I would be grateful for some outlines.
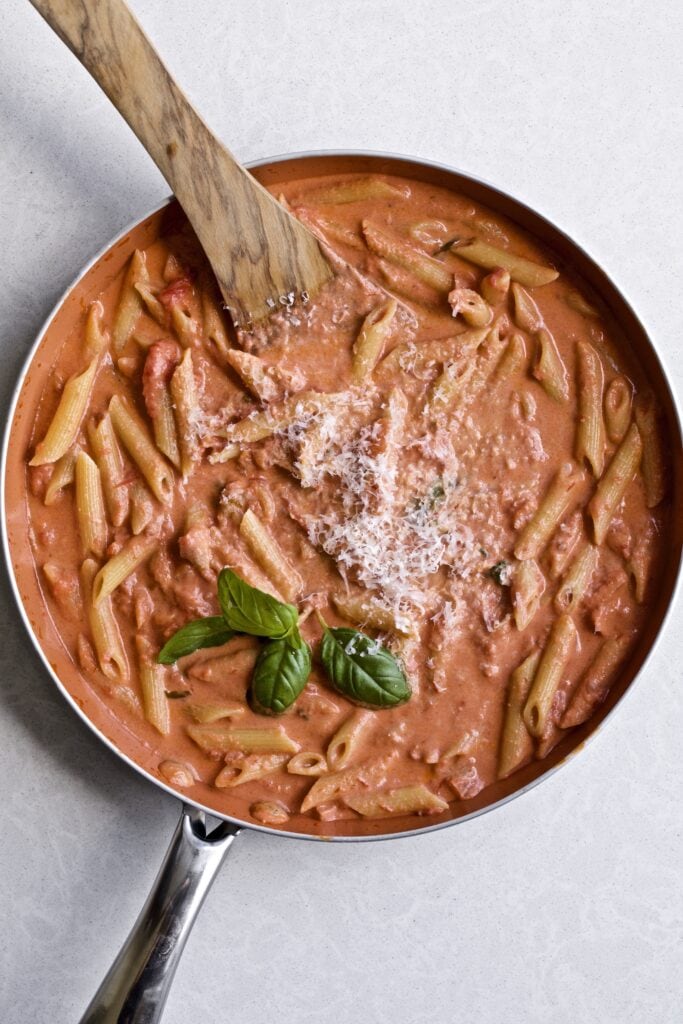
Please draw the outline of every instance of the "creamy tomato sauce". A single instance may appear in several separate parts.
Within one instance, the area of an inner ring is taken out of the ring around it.
[[[91,433],[119,395],[141,416],[150,437],[162,393],[189,348],[197,407],[182,423],[172,398],[179,440],[189,453],[185,475],[166,461],[174,483],[169,503],[159,501],[124,444],[121,491],[135,494],[135,524],[128,498],[115,526],[108,505],[104,550],[86,551],[71,479],[45,502],[55,464],[27,466],[26,501],[31,549],[44,601],[71,664],[65,684],[83,686],[107,709],[104,730],[125,752],[184,795],[240,819],[322,834],[386,829],[394,792],[421,785],[439,799],[433,810],[445,817],[482,804],[504,774],[502,738],[514,671],[537,651],[542,661],[563,608],[558,595],[582,551],[590,547],[590,568],[570,602],[571,641],[555,681],[542,735],[518,735],[513,771],[548,755],[582,716],[575,697],[583,685],[584,718],[605,696],[643,628],[661,560],[668,501],[662,493],[653,501],[640,459],[620,492],[603,537],[597,537],[591,502],[624,437],[610,430],[603,403],[612,380],[623,377],[630,425],[632,400],[647,395],[647,383],[604,312],[567,273],[517,293],[495,262],[483,268],[447,243],[474,239],[552,271],[554,258],[517,227],[468,198],[423,182],[384,176],[362,196],[366,175],[290,181],[282,198],[323,240],[337,271],[335,279],[307,303],[284,301],[267,325],[236,337],[222,313],[211,274],[190,230],[181,223],[144,247],[144,290],[119,351],[114,346],[117,313],[131,275],[125,266],[97,295],[106,342],[72,451],[86,451],[97,461]],[[316,657],[310,679],[294,705],[277,720],[252,712],[246,698],[259,641],[241,637],[159,669],[169,707],[168,732],[147,721],[139,673],[141,650],[155,652],[186,621],[219,613],[215,578],[225,566],[259,589],[294,602],[302,615],[301,633],[316,653],[321,633],[315,610],[331,625],[360,627],[396,654],[413,689],[409,702],[365,716],[337,796],[302,811],[302,802],[321,776],[291,774],[285,759],[266,775],[238,785],[214,785],[238,776],[246,754],[196,743],[197,708],[238,708],[212,725],[260,729],[281,726],[297,750],[325,757],[331,740],[357,708],[332,688]],[[152,553],[115,588],[110,601],[125,649],[126,677],[105,674],[90,624],[81,568],[86,557],[98,568],[131,541],[134,525]],[[48,430],[67,380],[84,371],[86,308],[52,362],[33,367],[42,384],[24,457],[28,463]],[[576,344],[589,345],[599,367],[600,473],[576,452],[582,378]],[[296,594],[286,595],[239,531],[245,511],[254,512],[294,574]],[[572,494],[532,558],[519,558],[519,541],[562,472],[574,481]],[[358,336],[366,317],[380,307],[391,312],[374,364],[358,379]],[[555,360],[550,381],[538,368],[544,330],[550,335]],[[601,675],[595,661],[608,640],[617,653]],[[259,440],[244,439],[265,414],[271,424]],[[358,797],[377,796],[375,811],[363,818]],[[409,821],[416,827],[433,820],[424,808]],[[361,194],[349,200],[343,188],[356,180]],[[534,305],[531,320],[519,306],[527,295]],[[533,582],[519,582],[522,561]]]

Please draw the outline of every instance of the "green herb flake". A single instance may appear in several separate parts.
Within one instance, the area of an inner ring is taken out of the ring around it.
[[[511,566],[506,560],[500,560],[489,569],[486,574],[498,584],[501,586],[509,586],[511,581]]]

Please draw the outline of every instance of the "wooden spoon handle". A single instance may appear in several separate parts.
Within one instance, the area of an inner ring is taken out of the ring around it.
[[[314,292],[332,274],[314,236],[249,175],[204,123],[178,87],[123,0],[29,0],[83,64],[128,123],[156,163],[182,205],[203,246],[235,323],[245,327],[267,315],[280,298]]]

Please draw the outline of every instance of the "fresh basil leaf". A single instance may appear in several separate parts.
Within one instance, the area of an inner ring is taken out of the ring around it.
[[[321,656],[324,668],[335,689],[356,703],[375,708],[394,707],[407,701],[412,691],[403,671],[395,657],[384,647],[361,632],[346,628],[326,628],[323,633]]]
[[[235,635],[235,631],[228,626],[223,616],[212,616],[189,622],[179,629],[166,643],[162,648],[157,657],[157,662],[161,664],[173,664],[177,659],[190,654],[202,648],[219,646],[227,642]]]
[[[250,700],[252,707],[258,714],[280,715],[290,707],[302,691],[310,674],[311,668],[311,648],[300,637],[298,642],[294,647],[289,637],[269,642],[263,647],[256,661],[251,683]]]
[[[292,605],[282,603],[268,594],[246,583],[231,570],[226,568],[221,571],[218,578],[218,600],[225,620],[230,628],[237,632],[274,639],[283,639],[295,631],[298,621],[298,610]]]

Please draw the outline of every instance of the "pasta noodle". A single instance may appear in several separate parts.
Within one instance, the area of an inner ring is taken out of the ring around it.
[[[411,814],[440,814],[448,809],[448,803],[430,790],[423,783],[384,792],[350,795],[344,798],[347,805],[364,817],[381,818]]]
[[[99,470],[95,462],[82,450],[76,458],[75,475],[76,508],[80,533],[85,554],[92,553],[101,559],[106,548],[108,531],[106,520],[102,487]]]
[[[138,635],[136,639],[139,661],[139,673],[143,710],[146,720],[163,735],[167,735],[170,731],[171,727],[169,704],[164,686],[165,668],[155,662],[155,649],[146,637]]]
[[[578,373],[577,389],[578,407],[578,418],[575,455],[580,465],[585,458],[598,479],[602,474],[604,465],[605,437],[605,428],[602,414],[604,375],[601,361],[595,349],[584,341],[578,341],[576,346]]]
[[[116,433],[145,478],[155,496],[164,504],[168,504],[172,501],[173,491],[173,473],[153,443],[143,422],[137,413],[116,394],[111,400],[109,407],[109,413]]]
[[[45,492],[44,503],[47,506],[51,506],[57,499],[62,490],[74,482],[75,474],[76,452],[73,450],[68,450],[55,464]]]
[[[366,177],[328,186],[323,186],[313,190],[306,191],[302,197],[303,201],[310,204],[343,204],[374,199],[403,199],[409,197],[410,191],[408,187],[399,187],[380,178],[372,177]]]
[[[534,559],[527,559],[519,562],[515,568],[512,578],[511,589],[515,624],[518,630],[523,631],[531,622],[535,616],[540,606],[541,599],[546,587],[545,577]]]
[[[319,776],[327,773],[328,769],[326,758],[321,754],[314,751],[301,751],[290,758],[287,764],[287,771],[292,774],[307,776]]]
[[[638,427],[633,422],[625,437],[599,482],[595,493],[588,506],[588,511],[593,523],[595,544],[599,545],[604,542],[609,526],[629,484],[637,472],[641,460],[642,444]]]
[[[88,431],[88,436],[100,473],[105,498],[112,524],[116,527],[121,526],[127,517],[129,510],[129,492],[125,482],[126,471],[123,456],[109,414],[105,414],[97,425],[91,424]]]
[[[368,246],[374,253],[411,272],[421,281],[438,291],[449,292],[453,285],[453,274],[447,270],[442,263],[420,252],[398,238],[390,235],[365,219],[362,223],[363,235]]]
[[[107,596],[96,605],[92,600],[92,586],[98,570],[97,563],[92,559],[85,559],[81,569],[81,577],[84,593],[84,603],[87,611],[88,621],[101,671],[108,678],[118,683],[122,683],[129,679],[129,667],[119,626],[113,610],[111,599]]]
[[[523,529],[515,546],[514,552],[516,557],[521,560],[537,558],[547,544],[560,521],[577,501],[585,483],[585,473],[572,463],[567,463],[558,472],[532,518]]]
[[[557,592],[555,599],[555,607],[558,612],[575,612],[589,586],[598,562],[598,548],[590,544],[586,544],[571,565]]]
[[[131,538],[118,553],[110,558],[98,572],[95,578],[93,586],[93,602],[97,606],[107,597],[130,575],[153,554],[158,547],[158,541],[140,536]]]
[[[281,727],[269,728],[246,728],[238,729],[230,726],[210,725],[188,725],[187,731],[193,741],[203,749],[209,751],[238,751],[245,754],[260,754],[264,753],[287,754],[296,754],[300,746]]]
[[[246,541],[255,559],[277,588],[288,601],[294,601],[304,588],[301,577],[288,560],[275,540],[252,511],[248,508],[240,522],[240,532]]]
[[[657,408],[654,395],[648,393],[638,396],[634,404],[634,416],[642,441],[642,455],[641,468],[645,486],[647,508],[654,508],[664,499],[666,488],[665,461],[661,434],[658,423]]]
[[[514,320],[518,327],[531,333],[535,333],[545,326],[543,318],[537,305],[531,296],[522,285],[514,282],[511,287],[513,298],[513,312]]]
[[[70,378],[65,385],[56,411],[43,440],[38,444],[29,465],[36,466],[57,462],[74,444],[89,401],[98,365],[98,360],[96,356],[81,374]]]
[[[360,709],[352,714],[340,727],[331,740],[327,748],[326,755],[327,763],[331,771],[337,771],[348,766],[349,762],[353,759],[365,734],[371,725],[374,718],[374,712]]]
[[[140,296],[136,288],[137,283],[147,284],[148,277],[145,254],[137,249],[131,258],[128,269],[124,278],[114,318],[112,337],[115,353],[120,353],[125,346],[133,331],[142,310],[143,304]]]
[[[615,670],[624,662],[632,638],[626,635],[616,638],[610,638],[604,641],[593,661],[584,674],[560,722],[562,728],[568,728],[580,725],[592,715],[596,707],[604,701],[614,680]]]
[[[508,777],[522,765],[531,759],[533,752],[533,741],[522,717],[522,713],[540,658],[540,651],[532,651],[512,673],[508,689],[498,763],[498,778],[503,779]]]
[[[623,438],[631,421],[632,389],[625,377],[619,376],[612,380],[605,391],[604,404],[604,411],[607,433],[611,441],[618,444]]]
[[[353,348],[353,378],[358,383],[364,380],[374,369],[381,358],[386,341],[397,307],[396,299],[390,299],[373,310],[366,316]]]
[[[219,788],[232,788],[264,777],[271,774],[284,766],[290,755],[286,753],[268,753],[246,755],[242,760],[234,764],[230,761],[221,771],[215,780],[214,785]]]
[[[170,386],[178,429],[178,438],[180,453],[180,466],[183,478],[187,479],[199,457],[199,451],[196,430],[196,422],[199,406],[193,368],[192,350],[188,348],[173,374]]]
[[[554,623],[539,662],[528,697],[523,710],[523,721],[533,737],[542,738],[551,719],[552,706],[559,685],[568,662],[575,648],[577,640],[577,630],[571,617],[563,613]]]
[[[362,626],[373,628],[382,631],[404,633],[406,627],[403,621],[399,622],[393,612],[370,598],[356,597],[349,595],[332,595],[332,602],[339,613],[345,618]]]
[[[569,396],[568,377],[567,371],[559,352],[554,338],[548,330],[542,328],[536,333],[537,351],[531,374],[539,381],[546,392],[555,400],[561,403],[566,402]]]
[[[95,301],[90,304],[86,319],[84,353],[89,362],[98,357],[105,351],[108,345],[108,336],[102,325],[104,310],[101,302]]]
[[[451,250],[456,255],[488,270],[493,270],[500,268],[508,271],[512,280],[528,287],[534,287],[547,284],[557,279],[558,272],[550,268],[542,266],[524,258],[504,250],[496,248],[478,239],[463,242],[457,241],[450,246]]]

